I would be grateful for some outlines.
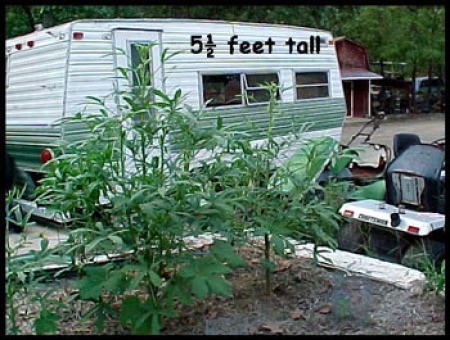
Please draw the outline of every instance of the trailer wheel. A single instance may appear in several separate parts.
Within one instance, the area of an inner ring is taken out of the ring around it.
[[[406,266],[412,268],[421,270],[425,269],[426,266],[430,264],[434,265],[436,268],[440,268],[441,263],[445,256],[445,244],[434,240],[426,239],[418,240],[410,245],[406,250],[402,258],[401,263]]]
[[[365,238],[363,233],[361,229],[361,223],[353,221],[347,221],[339,230],[337,236],[337,245],[338,249],[344,250],[349,252],[362,254],[365,250]]]

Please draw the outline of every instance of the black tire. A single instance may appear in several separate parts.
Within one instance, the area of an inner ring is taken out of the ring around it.
[[[5,193],[12,189],[14,183],[14,179],[16,172],[16,168],[14,159],[9,155],[10,154],[5,153]]]
[[[416,241],[410,244],[410,245],[406,250],[402,258],[401,263],[405,266],[416,269],[422,270],[430,264],[434,265],[436,268],[440,268],[441,263],[445,256],[445,244],[441,242],[427,238],[423,238]]]
[[[361,229],[361,223],[354,221],[349,221],[342,225],[337,234],[337,245],[338,249],[344,250],[349,252],[362,254],[365,250],[365,238],[363,233]]]
[[[23,198],[26,199],[32,199],[34,196],[35,191],[36,187],[34,182],[30,175],[26,172],[20,168],[16,168],[16,172],[14,178],[14,185],[21,189],[25,186],[26,186],[23,194]]]

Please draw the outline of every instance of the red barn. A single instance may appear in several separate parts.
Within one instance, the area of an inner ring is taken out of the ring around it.
[[[347,116],[352,117],[366,117],[371,116],[371,80],[384,78],[380,75],[370,71],[369,60],[366,48],[360,44],[343,37],[339,37],[334,40],[336,50],[342,78],[347,107]]]

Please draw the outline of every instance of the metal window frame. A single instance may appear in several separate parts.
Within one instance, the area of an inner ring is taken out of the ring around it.
[[[242,75],[242,71],[234,71],[220,72],[216,72],[212,71],[214,72],[199,72],[199,89],[200,103],[199,107],[202,107],[207,110],[217,109],[230,108],[234,108],[245,107],[245,104],[243,98],[241,98],[241,104],[224,105],[212,106],[206,106],[205,101],[205,99],[203,93],[204,88],[203,83],[203,77],[206,76],[220,76],[235,75],[239,75],[241,90],[241,96],[242,94],[242,88],[243,84]]]
[[[202,107],[206,110],[218,109],[237,108],[266,104],[268,103],[268,101],[264,102],[250,103],[248,101],[247,90],[254,90],[263,89],[260,87],[248,87],[246,76],[248,75],[269,74],[277,74],[279,84],[277,88],[281,88],[280,81],[280,69],[272,72],[265,70],[252,71],[246,70],[237,70],[235,71],[214,71],[198,72],[199,86],[198,86],[200,102],[199,103],[199,107]],[[203,95],[204,86],[203,81],[203,76],[225,76],[227,75],[239,75],[240,79],[241,91],[241,104],[228,105],[208,106],[205,105],[205,99]],[[280,90],[280,99],[276,102],[282,102],[282,94]]]
[[[248,97],[248,90],[264,90],[264,88],[260,86],[256,87],[252,87],[248,86],[247,77],[249,75],[273,74],[277,74],[276,75],[278,79],[278,85],[277,87],[279,91],[280,87],[280,78],[279,69],[278,71],[272,72],[263,71],[251,72],[247,72],[243,74],[244,82],[244,92],[245,90],[244,98],[248,106],[253,106],[257,105],[266,104],[270,102],[268,101],[264,101],[260,102],[250,103]],[[282,95],[280,90],[279,92],[279,98],[276,102],[282,102]]]
[[[132,47],[138,45],[143,45],[155,42],[151,40],[143,40],[139,39],[137,40],[131,40],[127,41],[127,53],[130,57],[130,65],[127,66],[131,69],[127,71],[131,74],[131,79],[133,79],[133,87],[135,87],[140,86],[135,84],[134,83],[134,79],[135,75],[133,72],[134,68],[135,70],[135,65],[132,65],[133,61],[131,57],[132,55],[132,49],[137,47]],[[144,86],[149,87],[153,86],[154,82],[153,62],[153,58],[152,56],[151,62],[147,65],[148,71],[151,76],[150,83],[149,85]],[[149,58],[150,60],[150,56],[149,54]]]
[[[310,69],[306,70],[298,69],[293,70],[293,82],[294,86],[293,86],[295,90],[293,91],[294,101],[302,101],[319,100],[328,99],[332,98],[331,91],[330,73],[330,69]],[[297,93],[297,88],[310,87],[324,87],[326,86],[328,90],[328,96],[324,97],[318,97],[303,99],[305,98],[298,98]],[[297,74],[301,74],[308,73],[325,73],[327,76],[327,82],[325,83],[306,84],[300,85],[297,84]]]

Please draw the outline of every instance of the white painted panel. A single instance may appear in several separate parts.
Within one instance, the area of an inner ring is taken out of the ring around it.
[[[293,82],[292,69],[284,69],[280,71],[280,84],[283,84],[284,90],[282,94],[282,98],[283,102],[289,102],[293,100],[294,96],[294,86]]]

